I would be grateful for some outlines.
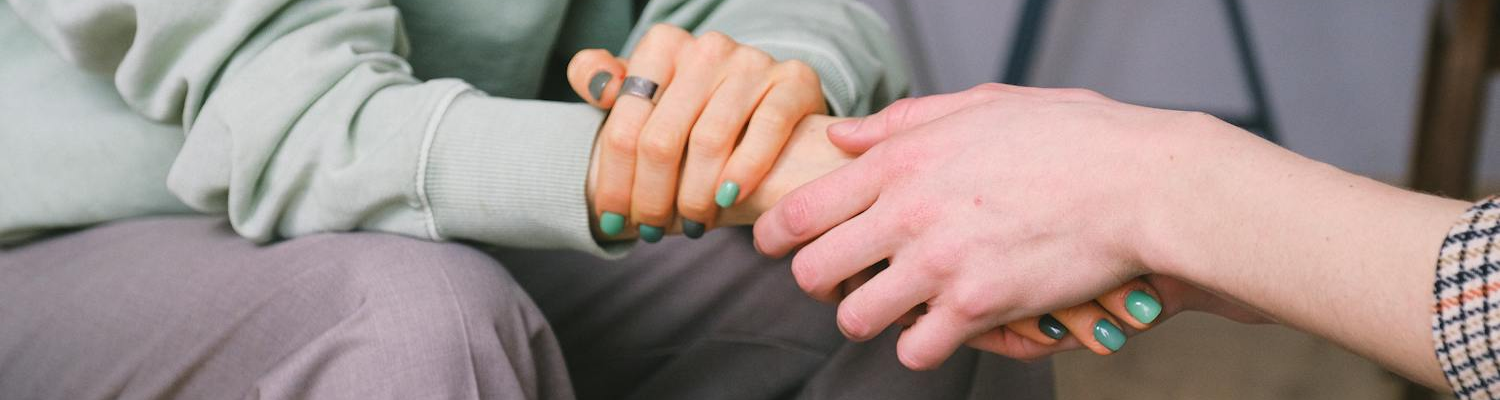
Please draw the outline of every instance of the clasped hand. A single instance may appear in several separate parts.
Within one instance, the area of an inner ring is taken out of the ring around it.
[[[956,94],[904,100],[869,118],[832,125],[842,119],[817,115],[826,111],[818,78],[804,63],[780,60],[714,32],[696,38],[676,27],[661,25],[650,30],[628,61],[598,49],[577,54],[567,71],[572,88],[593,105],[612,111],[600,132],[588,185],[598,236],[607,240],[638,235],[651,242],[677,228],[694,238],[710,227],[756,223],[757,247],[770,256],[781,256],[805,244],[792,261],[797,281],[815,299],[841,302],[836,322],[854,340],[867,340],[893,324],[908,325],[897,346],[902,363],[914,369],[934,368],[962,344],[1016,358],[1031,359],[1082,346],[1102,355],[1118,350],[1127,337],[1187,307],[1214,309],[1250,321],[1255,315],[1215,300],[1200,290],[1164,276],[1145,274],[1129,240],[1149,233],[1131,230],[1127,194],[1135,183],[1110,173],[1144,168],[1119,155],[1131,147],[1112,141],[1138,141],[1150,138],[1091,134],[1088,124],[1051,123],[1087,114],[1079,121],[1135,123],[1169,123],[1182,115],[1118,104],[1091,92],[988,85]],[[656,100],[618,95],[625,76],[643,77],[660,85]],[[1090,142],[1104,154],[1077,154],[1072,144]]]
[[[776,258],[800,247],[791,265],[798,284],[816,299],[839,303],[836,322],[848,338],[865,341],[897,323],[910,324],[898,339],[897,352],[902,363],[914,369],[933,369],[962,344],[1026,360],[1082,345],[1102,355],[1120,349],[1127,334],[1142,330],[1185,308],[1215,312],[1244,322],[1261,321],[1257,315],[1147,267],[1167,263],[1153,245],[1162,243],[1162,223],[1176,210],[1160,197],[1182,198],[1173,166],[1175,132],[1199,132],[1205,129],[1175,129],[1213,119],[1204,115],[1131,106],[1086,90],[1029,88],[989,84],[963,92],[900,101],[873,116],[829,127],[830,141],[845,151],[864,154],[850,163],[791,192],[754,224],[757,249]],[[1058,322],[1075,335],[1059,342]]]

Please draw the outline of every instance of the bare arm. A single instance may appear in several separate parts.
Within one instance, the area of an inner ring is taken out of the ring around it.
[[[1434,356],[1431,330],[1434,267],[1441,241],[1468,203],[1400,189],[1320,163],[1259,140],[1236,127],[1201,117],[1168,148],[1158,149],[1153,159],[1174,172],[1154,196],[1150,248],[1144,263],[1155,272],[1176,276],[1253,308],[1277,321],[1332,340],[1429,387],[1447,388]]]
[[[859,124],[830,127],[834,142],[849,151],[867,151],[857,160],[790,193],[756,223],[757,247],[775,257],[801,246],[792,263],[799,285],[815,297],[830,298],[839,285],[877,260],[888,259],[891,265],[840,301],[838,323],[847,336],[860,341],[872,337],[918,304],[927,311],[903,332],[896,351],[904,364],[916,369],[935,368],[961,343],[992,350],[997,344],[984,336],[997,325],[1081,303],[1142,274],[1173,276],[1214,294],[1196,297],[1245,305],[1269,318],[1334,341],[1430,387],[1445,388],[1430,334],[1434,269],[1441,241],[1467,204],[1395,188],[1304,158],[1206,115],[1130,106],[1090,92],[988,85],[960,93],[901,102]]]

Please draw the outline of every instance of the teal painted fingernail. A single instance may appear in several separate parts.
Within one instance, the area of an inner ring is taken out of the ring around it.
[[[1145,292],[1137,290],[1129,293],[1125,299],[1125,304],[1128,311],[1136,320],[1142,323],[1151,323],[1160,315],[1162,308],[1159,302],[1154,298]]]
[[[727,208],[733,205],[739,194],[740,190],[740,186],[736,182],[726,180],[719,189],[716,194],[715,199],[716,204],[723,208]]]
[[[641,239],[649,243],[654,243],[660,241],[662,238],[664,233],[662,228],[643,224],[638,227]]]
[[[588,86],[588,91],[591,96],[593,101],[600,101],[603,91],[607,85],[613,78],[612,74],[606,71],[600,71],[593,76]]]
[[[1122,331],[1115,325],[1111,322],[1105,319],[1099,319],[1094,326],[1094,338],[1101,344],[1113,351],[1117,351],[1122,348],[1126,341],[1126,337]]]
[[[696,221],[686,219],[682,219],[682,231],[685,236],[694,239],[700,238],[705,232],[705,225]]]
[[[617,235],[623,231],[625,221],[623,215],[616,213],[606,211],[600,216],[599,227],[601,231],[607,235],[612,236]]]
[[[1047,336],[1053,339],[1058,340],[1062,339],[1067,333],[1067,328],[1050,314],[1048,314],[1041,317],[1038,322],[1039,329]]]

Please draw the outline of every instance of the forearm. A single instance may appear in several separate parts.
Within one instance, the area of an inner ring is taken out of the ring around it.
[[[1244,304],[1282,323],[1327,338],[1430,387],[1446,387],[1434,355],[1431,335],[1433,267],[1444,235],[1468,204],[1392,187],[1291,153],[1219,121],[1197,121],[1194,129],[1158,154],[1166,176],[1174,177],[1155,190],[1166,200],[1150,214],[1152,251],[1142,256],[1152,271],[1176,276]]]

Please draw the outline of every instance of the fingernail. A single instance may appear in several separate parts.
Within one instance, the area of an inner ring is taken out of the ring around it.
[[[688,219],[682,219],[682,230],[684,235],[690,238],[695,239],[699,238],[705,233],[705,225],[696,221]]]
[[[727,208],[733,205],[739,194],[740,190],[740,186],[736,182],[726,180],[719,189],[716,194],[715,199],[716,204],[723,208]]]
[[[1162,310],[1160,303],[1154,298],[1143,291],[1131,291],[1126,297],[1125,304],[1128,312],[1139,322],[1148,324],[1153,322],[1160,314]]]
[[[618,235],[623,230],[624,224],[624,217],[620,214],[606,211],[600,216],[599,226],[601,231],[610,236]]]
[[[838,136],[846,136],[856,131],[863,119],[857,119],[853,120],[849,120],[840,122],[830,125],[827,129],[830,134]]]
[[[649,243],[654,243],[660,241],[662,238],[664,233],[662,228],[649,225],[641,224],[639,228],[640,237],[645,241]]]
[[[1066,327],[1051,315],[1048,314],[1041,317],[1038,322],[1039,329],[1047,336],[1053,339],[1058,340],[1062,339],[1067,333]]]
[[[1123,332],[1115,325],[1107,319],[1099,319],[1094,326],[1094,338],[1101,344],[1113,351],[1118,351],[1126,343],[1126,338]]]
[[[593,101],[600,101],[603,91],[607,85],[613,78],[612,74],[606,71],[600,71],[592,77],[588,86],[588,89]]]

